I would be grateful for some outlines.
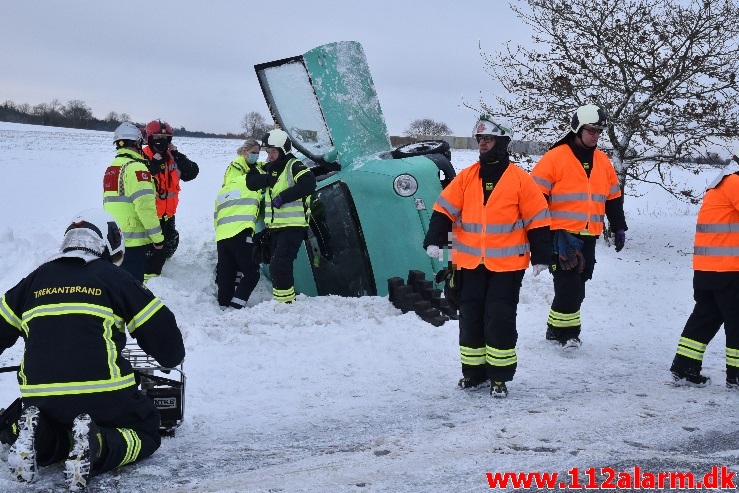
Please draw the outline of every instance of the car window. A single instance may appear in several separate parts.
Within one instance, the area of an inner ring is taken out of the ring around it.
[[[328,152],[334,149],[321,109],[304,65],[299,59],[282,64],[263,68],[258,73],[260,79],[267,90],[266,94],[270,100],[270,107],[278,109],[283,128],[289,135],[296,147],[313,158],[319,158]]]

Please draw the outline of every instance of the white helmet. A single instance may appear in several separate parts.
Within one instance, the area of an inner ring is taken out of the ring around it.
[[[478,119],[473,130],[473,137],[480,135],[492,135],[498,137],[503,137],[512,138],[512,134],[510,129],[498,124],[491,120],[489,116],[483,113]]]
[[[143,143],[143,137],[141,131],[137,126],[130,122],[123,122],[118,126],[114,132],[114,141],[118,147],[122,147],[124,144],[119,141],[139,141]]]
[[[285,155],[291,151],[291,142],[287,133],[280,129],[272,129],[262,139],[265,148],[276,148],[282,150]]]
[[[125,251],[123,234],[114,217],[102,209],[88,209],[76,215],[66,230],[64,238],[60,247],[60,253],[66,253],[72,251],[81,251],[103,258],[108,257],[116,265],[121,265]]]
[[[571,126],[571,131],[576,134],[577,134],[584,125],[588,125],[598,129],[605,130],[608,126],[609,122],[607,113],[600,107],[594,104],[588,104],[578,108],[572,119]]]

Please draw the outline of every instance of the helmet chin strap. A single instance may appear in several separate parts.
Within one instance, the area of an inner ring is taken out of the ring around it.
[[[583,139],[582,138],[582,133],[584,129],[582,126],[575,136],[579,141],[579,145],[589,150],[594,149],[597,147],[597,142],[596,145],[590,146],[586,145]]]

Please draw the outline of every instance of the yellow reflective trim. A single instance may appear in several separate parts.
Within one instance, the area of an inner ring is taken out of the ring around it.
[[[25,348],[26,349],[24,344],[24,354],[21,360],[20,369],[18,373],[18,376],[20,380],[20,385],[23,385],[27,383],[27,378],[24,372]]]
[[[485,363],[485,358],[483,355],[482,357],[478,357],[472,358],[462,357],[461,359],[461,363],[464,364],[472,366],[477,366],[484,365]]]
[[[59,303],[55,304],[50,304],[40,305],[28,311],[23,313],[22,319],[25,324],[34,318],[41,316],[51,316],[75,314],[84,314],[113,320],[116,325],[120,326],[123,322],[122,318],[115,315],[112,309],[104,306],[86,303]]]
[[[548,324],[554,327],[560,328],[573,327],[579,326],[581,323],[579,309],[577,312],[569,314],[561,313],[550,309],[548,320]]]
[[[695,360],[702,361],[704,354],[703,352],[694,351],[683,347],[678,347],[677,354]]]
[[[512,365],[517,363],[516,348],[510,349],[502,350],[488,346],[486,348],[486,362],[491,365],[500,367]]]
[[[460,346],[461,363],[467,365],[476,366],[485,365],[485,357],[486,351],[485,347],[477,348],[473,348],[462,346]]]
[[[707,344],[702,343],[685,337],[681,337],[678,343],[679,346],[683,346],[687,348],[687,349],[691,349],[702,352],[706,352]]]
[[[105,344],[107,356],[107,362],[110,374],[112,378],[118,378],[121,374],[120,369],[116,364],[117,354],[117,348],[113,340],[113,333],[112,328],[113,324],[110,319],[103,320],[103,339]]]
[[[125,441],[126,443],[126,452],[121,462],[115,467],[120,467],[133,462],[137,459],[141,451],[141,440],[135,431],[128,429],[117,428],[117,430]]]
[[[134,374],[105,380],[78,382],[72,382],[37,384],[29,385],[21,383],[20,388],[22,397],[32,397],[86,394],[119,390],[131,386],[136,385]]]
[[[492,366],[500,367],[509,366],[517,363],[517,359],[516,356],[511,356],[513,357],[503,359],[499,358],[494,358],[487,355],[486,362]]]
[[[460,353],[465,354],[470,356],[474,356],[485,355],[486,350],[484,347],[478,348],[473,348],[462,346],[460,346]]]
[[[293,182],[298,180],[302,175],[306,174],[306,173],[310,170],[306,168],[302,170],[298,172],[300,173],[293,176]],[[291,169],[292,171],[292,164],[294,163],[290,163]]]
[[[132,320],[127,324],[128,331],[132,334],[136,329],[142,325],[147,321],[160,309],[164,306],[162,302],[157,298],[154,298],[151,302],[138,313],[134,316]]]
[[[284,290],[273,288],[273,296],[276,301],[281,302],[287,302],[295,300],[296,296],[295,294],[294,287]]]
[[[695,360],[702,361],[707,346],[708,345],[685,337],[680,337],[677,349],[677,354]]]
[[[737,349],[726,347],[726,365],[728,366],[739,367],[739,350]]]
[[[0,300],[0,316],[8,322],[12,326],[21,331],[21,321],[10,308],[7,304],[6,299],[4,294]]]

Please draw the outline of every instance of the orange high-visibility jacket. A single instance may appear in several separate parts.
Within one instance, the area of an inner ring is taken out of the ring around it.
[[[452,220],[452,262],[458,268],[473,269],[483,263],[488,270],[499,272],[522,270],[528,267],[530,259],[530,246],[525,232],[531,229],[550,225],[550,217],[546,201],[528,173],[513,163],[508,166],[485,204],[482,181],[479,175],[480,164],[477,162],[459,173],[443,191],[434,205],[434,210],[443,213]]]
[[[180,172],[171,153],[167,150],[166,155],[164,168],[153,175],[155,180],[156,190],[157,194],[156,199],[157,212],[159,219],[166,214],[169,218],[175,215],[179,200],[180,182]],[[152,149],[148,146],[143,146],[143,152],[147,159],[151,161],[154,153]]]
[[[562,229],[577,233],[586,232],[593,235],[601,235],[604,226],[606,201],[620,197],[621,192],[617,176],[610,160],[606,154],[599,150],[594,151],[591,173],[589,179],[581,164],[568,145],[562,144],[548,151],[535,166],[531,173],[534,180],[541,190],[548,196],[552,222],[551,229]]]
[[[720,183],[706,192],[703,202],[698,214],[694,246],[693,269],[699,271],[726,272],[739,272],[739,177],[735,174],[730,174],[722,178]]]

